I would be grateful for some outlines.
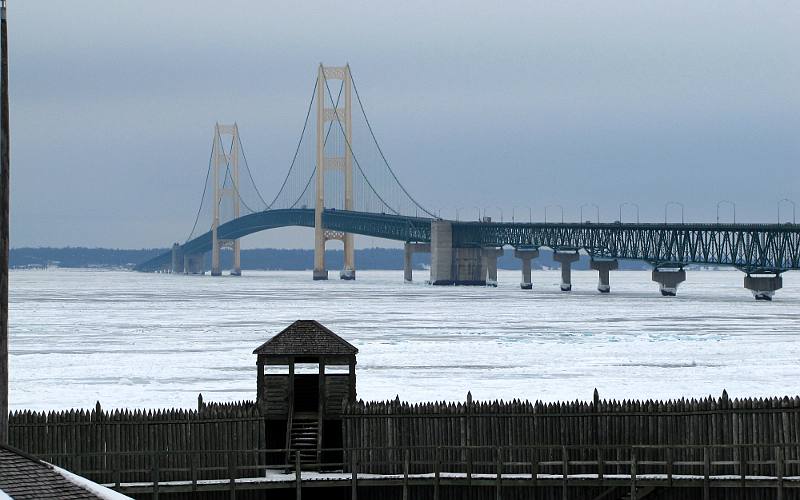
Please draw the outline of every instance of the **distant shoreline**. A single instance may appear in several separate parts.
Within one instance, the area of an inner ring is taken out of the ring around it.
[[[165,248],[143,249],[120,249],[73,247],[22,247],[10,249],[10,267],[14,269],[38,269],[50,267],[100,269],[132,269],[135,265],[169,250]],[[260,249],[245,249],[241,251],[242,269],[249,270],[303,271],[313,268],[313,249],[282,249],[264,248]],[[403,266],[403,248],[369,248],[356,250],[357,270],[401,270]],[[556,269],[560,266],[552,258],[552,252],[543,248],[539,257],[534,262],[534,269]],[[507,249],[498,262],[499,269],[520,270],[520,260],[515,258],[511,249]],[[343,261],[342,250],[330,250],[325,253],[329,270],[341,268]],[[620,270],[647,270],[652,268],[646,263],[641,261],[620,260]],[[415,269],[422,269],[430,264],[430,254],[414,253],[413,264]],[[588,256],[582,256],[572,269],[588,269]],[[231,252],[222,252],[222,267],[230,266]],[[206,254],[206,268],[210,266],[210,254]]]

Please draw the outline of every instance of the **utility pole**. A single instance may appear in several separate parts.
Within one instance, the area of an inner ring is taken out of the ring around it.
[[[9,170],[10,166],[9,155],[10,148],[9,123],[8,61],[7,18],[6,0],[0,0],[0,33],[1,45],[0,49],[2,61],[0,67],[0,95],[2,110],[0,118],[0,248],[0,444],[8,444],[9,386],[8,325],[8,287],[9,265],[9,203],[10,199],[9,182]]]

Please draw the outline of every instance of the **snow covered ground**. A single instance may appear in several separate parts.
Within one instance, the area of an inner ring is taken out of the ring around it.
[[[591,271],[573,271],[573,293],[558,292],[559,271],[534,271],[534,291],[519,290],[519,272],[500,271],[498,288],[424,286],[427,271],[415,271],[415,284],[403,284],[401,271],[359,271],[356,282],[313,282],[309,272],[246,272],[242,278],[193,277],[90,270],[13,271],[11,275],[11,409],[91,408],[98,399],[104,407],[194,407],[199,392],[208,400],[226,401],[255,398],[255,359],[251,350],[297,318],[320,320],[360,349],[358,360],[358,396],[366,399],[463,400],[470,389],[476,399],[590,399],[595,386],[605,398],[664,398],[717,395],[726,387],[731,397],[800,393],[800,273],[787,273],[773,303],[756,302],[742,286],[742,274],[736,271],[690,271],[676,298],[662,298],[647,271],[611,272],[612,294],[602,296],[595,291],[597,275]]]

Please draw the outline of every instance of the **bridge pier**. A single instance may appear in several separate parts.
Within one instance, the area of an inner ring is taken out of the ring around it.
[[[610,270],[614,270],[618,269],[618,263],[617,259],[599,258],[592,258],[590,262],[590,268],[598,271],[599,275],[598,286],[597,288],[600,293],[610,293]]]
[[[431,257],[430,278],[429,282],[433,285],[453,285],[453,259],[452,236],[452,223],[445,221],[431,221]]]
[[[764,275],[754,276],[748,273],[744,278],[744,287],[750,290],[756,300],[760,300],[771,301],[775,291],[776,291],[782,288],[782,278],[780,274],[770,275]]]
[[[233,268],[230,273],[231,276],[242,276],[240,257],[240,242],[237,238],[233,243]]]
[[[404,246],[404,281],[410,283],[413,279],[413,253],[431,253],[431,245],[427,243],[414,243],[406,242]]]
[[[497,279],[497,259],[505,253],[502,247],[483,247],[481,252],[482,256],[482,267],[485,267],[487,273],[480,276],[486,276],[485,281],[486,286],[497,287],[498,282]]]
[[[171,274],[184,274],[184,253],[180,244],[175,242],[172,247],[171,262]]]
[[[514,250],[515,257],[521,259],[522,263],[522,280],[520,284],[521,289],[526,290],[532,289],[531,266],[531,261],[539,256],[539,249],[522,247],[519,247]]]
[[[221,271],[220,256],[220,243],[217,237],[217,233],[216,229],[212,229],[212,251],[211,266],[210,275],[216,277],[222,275]]]
[[[453,247],[453,238],[452,223],[448,221],[436,220],[431,222],[431,266],[429,283],[433,285],[486,285],[486,271],[481,247]]]
[[[664,296],[676,296],[678,285],[686,280],[686,271],[682,268],[656,268],[652,272],[652,281],[659,283],[660,293]]]
[[[571,291],[572,287],[571,282],[571,264],[579,260],[579,256],[577,251],[564,251],[554,250],[553,259],[561,264],[561,281],[560,290],[566,292]]]
[[[184,274],[200,275],[204,274],[204,256],[201,252],[201,254],[184,254]]]

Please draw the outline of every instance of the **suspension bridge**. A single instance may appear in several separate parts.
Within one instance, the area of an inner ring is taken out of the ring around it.
[[[313,280],[329,279],[324,257],[326,242],[339,239],[344,245],[344,265],[339,278],[352,281],[356,274],[353,236],[357,234],[405,242],[405,280],[412,281],[411,258],[414,252],[431,252],[430,284],[438,285],[497,285],[497,259],[508,245],[522,262],[521,289],[532,289],[531,261],[538,256],[540,248],[550,248],[561,267],[561,290],[571,291],[571,264],[578,260],[581,250],[590,256],[590,266],[599,273],[598,291],[610,292],[609,272],[618,267],[618,259],[637,259],[653,265],[652,278],[664,296],[676,295],[678,285],[686,279],[686,265],[734,266],[744,272],[744,284],[758,300],[769,300],[782,285],[782,272],[800,268],[800,224],[590,223],[507,223],[484,218],[474,221],[445,220],[419,203],[402,184],[382,151],[366,112],[349,66],[329,67],[320,64],[300,136],[285,178],[272,200],[264,197],[255,182],[236,125],[216,125],[203,194],[191,232],[183,244],[175,243],[170,250],[136,266],[138,271],[204,274],[204,254],[211,252],[211,276],[222,275],[220,254],[223,249],[233,250],[232,275],[240,275],[240,238],[256,232],[290,226],[315,228]]]

